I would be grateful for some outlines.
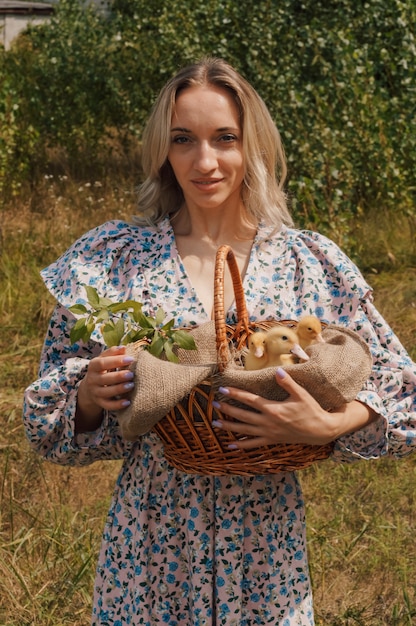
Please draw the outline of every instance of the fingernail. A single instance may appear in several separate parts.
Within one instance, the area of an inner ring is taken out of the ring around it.
[[[220,407],[220,403],[214,400],[212,402],[212,406],[217,409],[221,408]]]
[[[213,420],[212,423],[212,425],[213,427],[222,428],[223,425],[221,421],[217,420]]]
[[[238,445],[233,443],[227,445],[228,449],[233,450],[234,450],[238,449]]]
[[[135,361],[134,357],[130,356],[125,356],[122,358],[122,362],[125,364],[130,364]]]
[[[285,370],[280,367],[278,367],[276,371],[276,376],[281,379],[285,378],[286,376],[286,374]]]
[[[134,388],[134,384],[135,383],[132,382],[124,384],[124,388],[127,392],[128,391]]]
[[[134,373],[130,371],[126,371],[124,374],[124,378],[127,380],[130,380],[134,378]]]
[[[219,387],[219,390],[218,388],[219,393],[222,393],[220,394],[226,395],[230,393],[228,388],[223,387]]]
[[[126,400],[122,400],[121,403],[122,407],[127,407],[132,403],[129,400],[125,399]]]

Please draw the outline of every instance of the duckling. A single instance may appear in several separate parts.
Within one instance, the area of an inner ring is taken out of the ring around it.
[[[246,370],[257,370],[266,366],[267,358],[265,351],[265,345],[266,331],[256,331],[249,336],[248,343],[248,349],[246,353],[245,352],[244,366]]]
[[[266,339],[266,352],[268,357],[266,367],[292,364],[298,362],[298,360],[305,361],[309,360],[309,356],[305,353],[299,344],[299,340],[295,330],[282,326],[277,326],[272,328],[267,332]]]
[[[315,315],[307,315],[300,318],[296,328],[296,332],[298,336],[300,346],[304,349],[310,345],[317,343],[324,343],[324,340],[322,336],[322,326],[320,321]]]

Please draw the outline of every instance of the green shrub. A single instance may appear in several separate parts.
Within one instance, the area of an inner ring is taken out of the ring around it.
[[[28,29],[27,33],[18,40],[13,48],[6,56],[6,67],[15,92],[19,94],[20,102],[26,117],[39,133],[42,149],[36,156],[38,167],[43,168],[46,149],[64,148],[71,160],[82,158],[86,161],[97,158],[113,108],[118,109],[119,95],[111,90],[112,77],[109,73],[106,58],[106,24],[101,15],[91,8],[83,8],[79,2],[63,0],[57,6],[56,13],[48,24]]]
[[[237,3],[233,0],[175,0],[113,0],[111,15],[106,18],[92,10],[81,10],[78,0],[61,0],[51,24],[31,30],[7,56],[11,86],[22,102],[28,124],[35,129],[44,147],[63,146],[73,161],[83,158],[93,162],[115,138],[127,149],[140,133],[152,102],[160,87],[180,66],[206,54],[221,55],[237,67],[258,90],[270,108],[283,137],[289,164],[288,189],[298,224],[318,228],[343,244],[355,245],[351,237],[351,219],[379,211],[400,213],[414,220],[414,173],[416,169],[415,60],[415,0],[303,0],[262,0]]]
[[[0,50],[0,107],[0,197],[4,200],[19,192],[22,182],[30,176],[32,164],[38,141],[38,131],[22,113],[22,102],[7,72],[4,71],[5,63],[5,56],[4,51]]]

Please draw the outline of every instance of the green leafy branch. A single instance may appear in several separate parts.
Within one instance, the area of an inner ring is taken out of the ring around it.
[[[176,320],[172,319],[165,323],[166,314],[160,307],[157,311],[155,317],[146,316],[142,311],[142,304],[131,299],[124,302],[116,302],[104,297],[100,297],[96,289],[84,284],[88,305],[76,304],[68,308],[71,312],[80,317],[70,331],[70,339],[72,344],[81,341],[88,342],[94,330],[98,326],[105,342],[108,347],[128,344],[141,340],[145,340],[144,347],[153,355],[176,363],[180,361],[174,351],[175,347],[190,350],[196,349],[194,338],[186,331],[173,328]]]

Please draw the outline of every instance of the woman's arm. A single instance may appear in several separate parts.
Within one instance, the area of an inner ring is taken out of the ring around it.
[[[133,379],[135,374],[127,368],[134,361],[132,357],[125,355],[125,346],[108,349],[90,361],[84,377],[81,381],[78,388],[77,402],[75,418],[75,428],[77,433],[92,432],[101,426],[105,411],[116,411],[124,408],[130,404],[124,395],[132,391],[134,384]]]
[[[71,345],[69,334],[74,318],[64,307],[57,306],[51,318],[42,353],[38,379],[25,390],[23,415],[24,423],[29,442],[36,451],[49,460],[60,464],[87,464],[96,460],[122,458],[132,446],[120,437],[116,415],[112,411],[123,406],[123,398],[115,400],[104,397],[107,393],[111,394],[123,391],[124,382],[120,384],[120,379],[125,375],[124,371],[112,372],[108,370],[127,367],[123,360],[124,347],[119,351],[112,349],[102,371],[104,355],[102,346],[95,342]],[[106,382],[118,381],[115,389],[101,385],[99,380]]]
[[[288,392],[288,398],[283,401],[272,401],[243,390],[234,388],[219,389],[226,396],[253,409],[253,411],[240,408],[226,402],[215,403],[221,412],[239,421],[229,421],[215,422],[214,425],[232,432],[245,434],[250,438],[238,443],[240,449],[250,449],[260,446],[281,443],[300,443],[312,445],[324,445],[343,435],[365,427],[379,417],[372,409],[357,401],[350,402],[335,412],[325,411],[312,396],[289,375],[282,368],[278,368],[276,374],[276,383]]]
[[[282,402],[269,401],[240,390],[230,389],[229,397],[244,403],[259,413],[236,408],[224,402],[220,403],[221,412],[240,421],[236,423],[224,422],[221,426],[235,432],[243,433],[255,440],[250,439],[238,446],[250,448],[266,443],[314,443],[319,444],[335,441],[333,456],[335,460],[349,462],[362,458],[375,458],[386,455],[401,457],[416,449],[416,367],[394,333],[368,298],[362,300],[349,326],[361,335],[369,345],[373,358],[373,363],[371,375],[354,401],[332,413],[324,411],[308,392],[297,384],[287,375],[283,378],[277,377],[276,382],[290,392],[289,398]]]

